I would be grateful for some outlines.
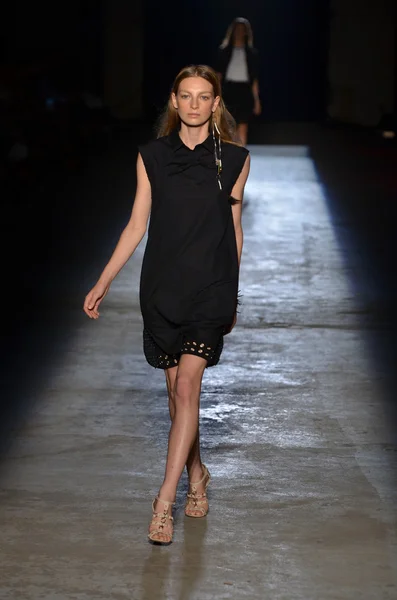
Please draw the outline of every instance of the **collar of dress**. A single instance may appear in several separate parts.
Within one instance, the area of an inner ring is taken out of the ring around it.
[[[179,130],[175,128],[169,136],[169,141],[174,152],[182,147],[192,152],[194,151],[187,147],[183,142],[179,135]],[[214,147],[212,137],[210,133],[207,138],[201,143],[196,145],[195,149],[202,147],[208,151],[212,153],[214,152]]]

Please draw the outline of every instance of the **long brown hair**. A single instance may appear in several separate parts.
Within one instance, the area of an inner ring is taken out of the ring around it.
[[[221,49],[223,49],[230,45],[233,41],[234,32],[237,25],[240,24],[244,24],[246,30],[245,43],[249,48],[253,48],[253,34],[251,25],[248,19],[241,17],[237,17],[229,25],[224,38],[220,46]]]
[[[233,117],[226,107],[222,97],[221,83],[215,71],[210,67],[206,65],[190,65],[181,69],[177,75],[172,86],[170,96],[167,104],[158,122],[156,129],[157,137],[167,136],[174,130],[180,128],[180,118],[177,111],[172,104],[171,93],[177,94],[181,81],[190,77],[201,77],[210,83],[213,89],[214,97],[220,96],[220,100],[216,110],[211,114],[209,125],[210,131],[215,121],[219,131],[221,140],[225,142],[230,142],[239,144],[236,131],[236,123]]]

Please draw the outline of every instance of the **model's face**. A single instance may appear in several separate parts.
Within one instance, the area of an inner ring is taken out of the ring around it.
[[[189,126],[200,126],[207,122],[212,114],[216,109],[220,100],[219,96],[215,97],[212,85],[206,79],[199,77],[189,77],[181,80],[177,94],[172,93],[172,100],[173,106],[177,109],[179,116],[184,123]]]

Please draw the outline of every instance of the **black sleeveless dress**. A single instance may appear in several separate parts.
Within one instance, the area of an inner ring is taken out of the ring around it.
[[[222,143],[222,192],[218,185],[212,136],[191,150],[182,141],[177,130],[169,135],[149,142],[139,148],[152,189],[152,204],[147,243],[143,260],[140,284],[140,303],[144,326],[144,355],[151,366],[164,369],[176,366],[183,353],[195,354],[205,359],[208,367],[217,364],[223,347],[223,337],[232,323],[237,304],[238,284],[238,259],[230,196],[233,187],[241,171],[248,153],[248,149],[229,143]]]

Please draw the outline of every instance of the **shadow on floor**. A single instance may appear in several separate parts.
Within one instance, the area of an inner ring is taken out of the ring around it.
[[[73,334],[76,314],[80,314],[84,296],[100,272],[130,215],[136,185],[135,168],[137,145],[150,137],[150,126],[134,123],[123,126],[116,124],[106,147],[93,148],[82,169],[70,172],[48,172],[38,187],[34,188],[17,179],[9,181],[2,193],[3,209],[2,255],[5,260],[3,271],[5,292],[3,296],[3,344],[1,349],[0,442],[2,451],[6,450],[12,441],[15,431],[24,421],[34,406],[35,396],[48,376],[48,357],[61,356]]]

